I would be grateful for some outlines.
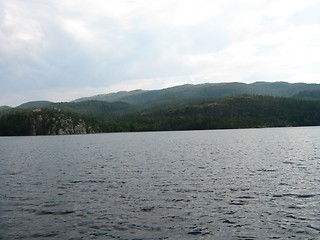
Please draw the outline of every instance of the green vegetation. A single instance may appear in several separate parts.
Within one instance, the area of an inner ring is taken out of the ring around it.
[[[12,107],[6,106],[0,106],[0,112],[6,110],[10,109]]]
[[[182,103],[197,100],[205,100],[209,98],[214,98],[227,96],[244,94],[257,95],[263,95],[279,97],[293,97],[301,92],[310,91],[320,91],[320,84],[316,84],[296,83],[292,84],[285,82],[275,82],[271,83],[267,82],[256,82],[251,84],[239,83],[236,82],[232,83],[209,83],[193,85],[189,84],[158,90],[138,90],[126,92],[124,91],[116,93],[106,94],[99,95],[75,100],[77,102],[92,100],[111,102],[121,101],[136,105],[153,104],[157,104],[161,102],[178,102]]]
[[[110,99],[110,102],[96,100],[78,101],[66,103],[53,103],[45,102],[43,107],[31,107],[3,108],[0,112],[0,135],[36,135],[59,134],[77,134],[101,132],[155,131],[188,130],[215,129],[271,127],[302,126],[320,126],[320,100],[316,100],[320,97],[320,85],[314,84],[291,84],[282,82],[272,83],[257,82],[252,84],[236,83],[185,85],[160,90],[148,91],[139,90],[128,92],[122,92],[104,95],[99,95],[100,100]],[[33,106],[40,102],[31,102]]]
[[[43,107],[51,104],[54,102],[46,101],[32,101],[30,102],[29,102],[22,104],[17,107],[21,108],[25,108],[38,107]]]
[[[320,99],[320,90],[314,90],[310,91],[302,91],[298,93],[293,96],[294,98],[307,99]]]
[[[263,96],[241,95],[214,99],[200,103],[191,104],[178,106],[167,109],[140,113],[127,118],[105,123],[103,130],[106,131],[152,131],[175,130],[225,129],[234,128],[278,127],[295,126],[313,126],[320,125],[320,101],[311,101]]]
[[[25,109],[21,109],[17,108],[17,109],[7,111],[7,112],[0,117],[0,136],[42,135],[50,135],[73,134],[78,134],[93,133],[100,132],[99,124],[95,120],[82,118],[77,114],[69,112],[61,111],[61,109],[34,108]]]
[[[87,101],[75,103],[76,102],[65,103],[53,104],[47,107],[51,109],[56,108],[62,109],[65,111],[76,113],[83,116],[101,121],[110,120],[114,120],[136,110],[134,106],[124,102],[116,102],[112,103],[93,100],[89,100],[91,101]]]

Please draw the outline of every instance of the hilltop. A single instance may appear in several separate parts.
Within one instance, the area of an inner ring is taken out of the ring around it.
[[[214,83],[194,84],[196,85],[189,84],[157,90],[145,90],[123,91],[116,93],[102,94],[94,96],[77,99],[73,102],[79,102],[91,100],[94,100],[110,102],[122,101],[127,103],[139,105],[146,104],[156,104],[170,102],[176,102],[181,103],[189,101],[200,100],[210,98],[223,97],[233,95],[247,94],[254,95],[262,95],[278,97],[310,98],[316,99],[320,99],[320,84],[293,83],[281,82],[275,82],[271,83],[267,82],[257,82],[249,84],[233,82],[234,83]]]
[[[145,90],[125,91],[82,98],[71,102],[59,103],[54,103],[46,101],[36,101],[23,104],[16,108],[2,107],[0,113],[0,135],[33,135],[78,134],[105,132],[138,131],[153,131],[238,128],[268,127],[305,126],[320,126],[320,85],[300,83],[294,84],[279,82],[273,83],[257,82],[252,84],[236,83],[210,83],[194,85],[184,85],[158,90]]]
[[[53,104],[53,102],[49,101],[32,101],[25,103],[18,106],[18,108],[25,108],[38,107],[42,107],[47,106],[51,104]]]
[[[295,99],[293,98],[284,98],[267,96],[245,95],[236,95],[186,104],[178,105],[167,108],[152,110],[147,110],[125,118],[121,118],[115,121],[111,121],[105,122],[104,131],[108,132],[121,131],[160,131],[183,130],[227,129],[248,128],[281,127],[304,126],[320,126],[320,101]]]

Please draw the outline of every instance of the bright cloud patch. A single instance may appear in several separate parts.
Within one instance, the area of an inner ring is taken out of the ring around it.
[[[219,82],[241,81],[246,82],[263,81],[316,82],[320,83],[320,71],[318,67],[320,63],[320,21],[319,17],[320,1],[316,0],[220,0],[191,0],[187,1],[171,0],[155,1],[135,0],[70,0],[60,1],[50,0],[42,1],[2,0],[0,6],[0,92],[2,96],[0,105],[16,105],[26,100],[44,99],[54,101],[65,101],[80,97],[116,90],[127,90],[135,88],[159,88],[186,83]]]

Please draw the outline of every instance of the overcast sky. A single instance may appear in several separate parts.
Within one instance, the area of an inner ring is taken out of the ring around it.
[[[320,83],[320,0],[314,0],[88,0],[0,0],[0,105],[14,106],[33,100],[68,101],[81,97],[124,90],[143,89],[156,89],[188,83],[192,84],[210,82],[233,82],[278,81]]]

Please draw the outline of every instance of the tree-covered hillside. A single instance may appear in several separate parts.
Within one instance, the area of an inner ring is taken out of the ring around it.
[[[139,90],[128,92],[122,92],[98,96],[100,100],[110,100],[110,102],[105,101],[93,100],[60,103],[40,102],[45,104],[41,107],[27,107],[29,103],[16,108],[3,108],[0,112],[0,135],[35,135],[58,134],[69,134],[103,132],[136,131],[190,130],[199,129],[216,129],[239,128],[267,127],[302,126],[320,126],[320,85],[299,83],[293,84],[282,82],[273,83],[257,82],[252,84],[236,83],[203,84],[178,86],[165,89],[148,91],[144,90]],[[38,104],[39,102],[31,102],[31,105]]]
[[[10,109],[12,108],[8,106],[0,106],[0,112],[3,111]]]
[[[11,110],[4,114],[0,118],[0,136],[42,135],[54,135],[77,134],[95,133],[101,131],[99,125],[96,121],[87,119],[80,116],[74,113],[67,112],[60,109],[55,109],[35,108],[33,109],[19,109]]]
[[[62,109],[66,111],[73,112],[85,117],[95,119],[101,121],[114,120],[133,112],[137,111],[138,109],[137,107],[132,105],[125,102],[113,102],[111,103],[102,101],[90,100],[89,101],[79,102],[75,102],[63,103],[53,104],[47,107],[50,109],[54,108],[58,108]]]
[[[178,106],[168,109],[139,113],[133,117],[120,119],[112,122],[106,122],[104,131],[151,131],[174,130],[218,129],[239,128],[268,127],[305,126],[315,126],[320,125],[320,101],[311,101],[262,96],[241,95],[215,99],[206,102]]]
[[[312,90],[308,91],[302,91],[298,93],[293,96],[294,98],[307,99],[320,99],[320,90]]]
[[[243,94],[275,96],[280,97],[290,97],[299,96],[299,92],[312,91],[320,91],[320,84],[293,83],[295,84],[284,82],[275,82],[271,83],[267,82],[256,82],[251,84],[239,83],[212,83],[198,84],[194,85],[190,84],[179,86],[158,90],[138,90],[125,92],[125,91],[116,93],[106,94],[83,98],[74,101],[77,102],[92,100],[106,101],[108,102],[123,101],[128,103],[137,105],[150,104],[155,104],[171,102],[173,101],[183,103],[198,100],[202,100],[215,97],[220,97]]]
[[[53,102],[47,101],[32,101],[25,103],[18,106],[20,108],[25,108],[38,107],[42,107],[47,106],[51,104],[53,104]]]

